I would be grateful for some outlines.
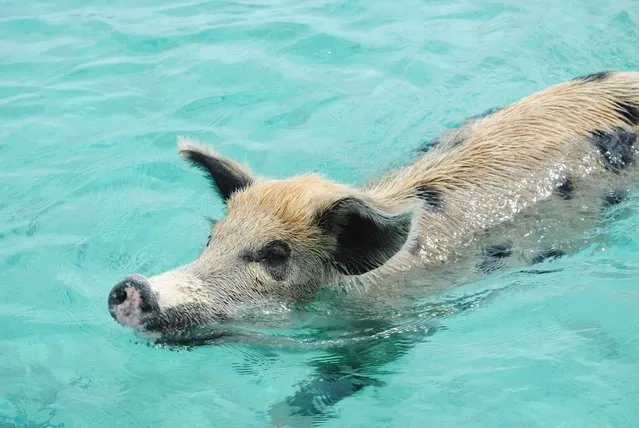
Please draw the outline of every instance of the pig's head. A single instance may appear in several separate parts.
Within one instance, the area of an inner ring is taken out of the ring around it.
[[[139,275],[130,275],[112,289],[108,298],[109,311],[118,322],[141,332],[162,334],[178,332],[204,325],[215,324],[240,317],[245,312],[270,301],[293,301],[311,298],[323,287],[350,277],[365,275],[385,264],[400,251],[410,238],[416,216],[412,205],[394,209],[385,208],[367,193],[314,176],[301,176],[280,181],[257,177],[247,169],[190,140],[180,139],[179,150],[182,156],[204,172],[225,204],[225,217],[213,225],[207,245],[193,262],[150,278]]]

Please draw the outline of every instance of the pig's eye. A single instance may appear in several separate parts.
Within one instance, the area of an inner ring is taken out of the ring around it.
[[[286,242],[279,240],[275,240],[270,242],[261,249],[258,254],[258,260],[271,265],[275,265],[283,263],[287,261],[290,256],[291,252],[291,248]]]
[[[207,240],[206,247],[208,247],[210,245],[211,241],[211,235],[209,235]]]

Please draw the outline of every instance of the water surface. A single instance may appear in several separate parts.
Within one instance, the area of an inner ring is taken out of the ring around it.
[[[321,368],[352,365],[354,352],[370,364],[360,369],[377,382],[338,402],[313,420],[324,426],[625,427],[639,425],[639,205],[636,197],[621,207],[616,220],[605,225],[601,243],[553,264],[557,272],[540,275],[502,273],[465,286],[394,318],[398,331],[374,320],[349,332],[314,329],[327,313],[322,306],[277,334],[297,346],[226,343],[187,351],[150,347],[113,321],[105,308],[109,288],[129,272],[156,273],[193,259],[207,240],[207,216],[220,216],[223,207],[204,181],[176,156],[176,135],[199,138],[263,174],[278,177],[313,171],[353,184],[403,161],[411,150],[466,117],[576,76],[609,69],[639,70],[639,7],[635,0],[435,1],[312,0],[186,1],[1,0],[0,5],[0,373],[0,427],[87,427],[264,426],[274,421],[287,398],[296,396]],[[336,354],[323,345],[334,339],[349,345]],[[356,337],[370,338],[371,347],[357,345]]]

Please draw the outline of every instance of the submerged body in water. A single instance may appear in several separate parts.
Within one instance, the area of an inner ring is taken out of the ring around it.
[[[420,149],[419,159],[358,188],[346,186],[313,174],[278,180],[260,177],[242,166],[190,140],[180,139],[180,154],[206,173],[226,206],[227,215],[213,226],[207,245],[195,261],[148,279],[140,275],[132,275],[111,290],[108,307],[116,320],[139,331],[162,335],[238,319],[264,305],[310,300],[326,287],[337,287],[359,297],[402,296],[412,288],[399,285],[426,281],[430,292],[504,265],[523,266],[554,258],[583,245],[579,238],[596,224],[604,206],[620,203],[634,182],[639,124],[639,73],[598,73],[551,87],[498,110],[471,118],[460,128],[443,135],[435,143]]]
[[[226,328],[267,308],[285,307],[313,300],[319,293],[336,289],[342,307],[393,307],[393,302],[407,302],[501,268],[529,266],[559,257],[588,243],[586,232],[596,226],[603,209],[621,203],[636,180],[637,134],[639,130],[639,73],[611,73],[589,75],[543,90],[512,104],[468,119],[463,125],[418,150],[420,157],[411,163],[357,189],[313,175],[277,180],[260,177],[246,168],[191,140],[180,140],[180,153],[208,176],[226,206],[226,216],[214,225],[208,243],[196,261],[152,278],[134,274],[115,286],[109,295],[109,310],[118,322],[169,343],[207,343],[233,331]],[[403,352],[398,343],[412,343],[430,332],[425,327],[411,339],[401,338],[382,346],[373,341],[328,348],[336,355],[335,361],[317,367],[318,378],[300,390],[288,405],[313,413],[319,411],[304,405],[320,389],[329,395],[328,405],[375,382],[373,377],[359,373],[362,367],[391,361]],[[394,324],[383,316],[370,318],[375,330],[384,332]]]

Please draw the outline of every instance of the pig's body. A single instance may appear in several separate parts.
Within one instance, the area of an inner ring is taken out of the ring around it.
[[[416,276],[427,280],[429,272],[442,271],[436,277],[448,284],[451,278],[489,270],[501,265],[517,266],[534,264],[580,247],[588,239],[585,235],[599,220],[602,209],[621,201],[636,180],[635,156],[639,147],[636,140],[639,129],[639,73],[600,73],[564,83],[534,94],[504,108],[469,119],[461,128],[449,132],[421,150],[427,152],[412,164],[364,187],[370,197],[389,209],[412,199],[417,192],[427,204],[421,215],[419,234],[415,242],[368,276],[357,277],[357,281],[377,283],[382,276],[394,276],[397,270],[411,269]],[[464,272],[459,272],[458,262],[464,266]]]
[[[212,241],[195,262],[149,279],[139,276],[129,278],[114,288],[109,299],[110,311],[117,320],[136,329],[163,334],[227,320],[267,300],[297,300],[311,297],[326,285],[355,286],[359,291],[380,293],[380,288],[397,292],[404,278],[417,277],[426,288],[436,289],[474,273],[490,272],[501,265],[529,265],[563,254],[579,244],[583,233],[597,223],[602,207],[619,202],[634,181],[639,127],[639,73],[598,73],[551,87],[489,114],[469,119],[461,128],[443,135],[435,145],[423,149],[418,160],[360,188],[348,187],[317,176],[301,176],[280,181],[257,177],[241,166],[185,139],[179,144],[182,155],[208,174],[227,207],[227,216],[212,230]]]
[[[572,80],[532,95],[502,109],[469,119],[462,127],[441,136],[435,144],[420,149],[418,160],[360,188],[345,186],[317,176],[304,176],[281,180],[264,179],[188,139],[180,142],[180,154],[207,174],[226,205],[227,215],[214,226],[209,242],[196,261],[154,277],[129,276],[109,293],[109,310],[116,320],[141,332],[157,334],[162,340],[177,343],[206,343],[222,334],[219,328],[210,333],[208,327],[241,317],[248,311],[259,311],[264,304],[313,298],[320,290],[331,287],[344,291],[335,312],[358,304],[370,311],[344,311],[345,320],[379,330],[383,339],[359,341],[330,348],[331,358],[317,360],[313,376],[294,395],[271,409],[275,419],[282,415],[312,416],[369,385],[380,385],[372,370],[398,358],[414,343],[432,331],[397,330],[387,318],[362,315],[376,310],[372,303],[388,304],[428,293],[504,266],[532,265],[564,254],[587,243],[586,233],[598,223],[602,209],[620,203],[636,181],[639,122],[639,73],[601,73]],[[193,329],[204,325],[209,334],[193,335]]]

